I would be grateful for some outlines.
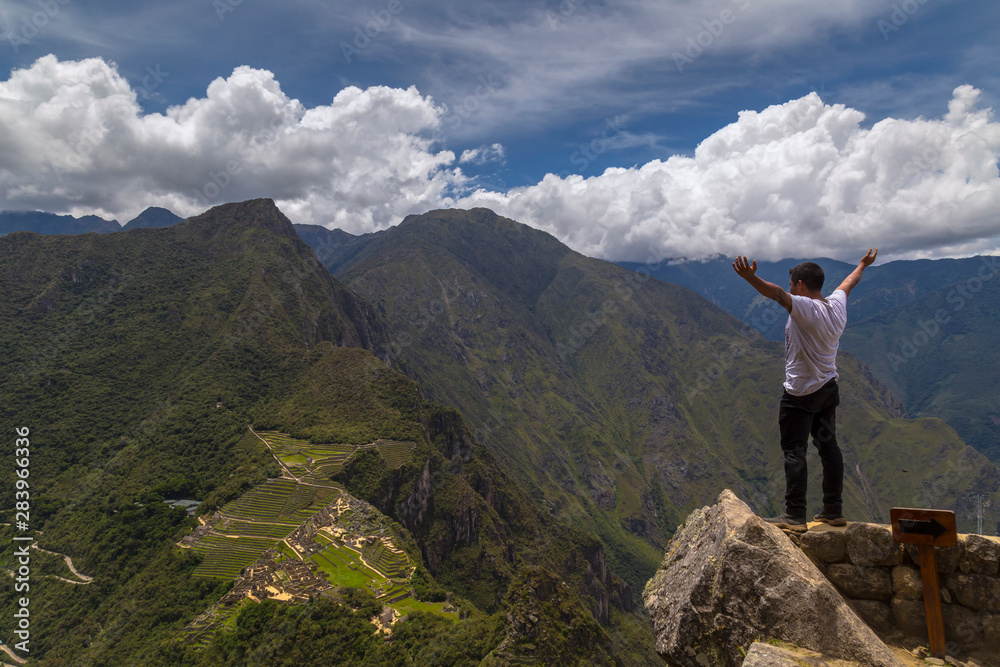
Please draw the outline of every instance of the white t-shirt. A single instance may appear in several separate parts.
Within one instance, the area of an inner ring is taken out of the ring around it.
[[[815,392],[832,379],[838,378],[836,359],[840,337],[844,330],[847,317],[846,308],[847,294],[838,288],[825,301],[808,297],[791,295],[793,304],[785,330],[785,377],[784,388],[791,395],[804,396]]]

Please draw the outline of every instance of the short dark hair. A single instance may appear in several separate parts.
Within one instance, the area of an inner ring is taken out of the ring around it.
[[[804,262],[788,270],[793,285],[801,280],[807,288],[812,291],[817,291],[822,289],[825,279],[825,275],[823,270],[818,264],[811,262]]]

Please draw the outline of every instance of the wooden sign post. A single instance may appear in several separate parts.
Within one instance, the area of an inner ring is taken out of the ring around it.
[[[938,577],[934,552],[934,546],[957,546],[957,532],[954,512],[945,510],[935,510],[908,508],[891,508],[891,518],[893,537],[896,542],[917,544],[919,549],[924,598],[930,648],[931,654],[943,658],[945,654],[945,638]]]

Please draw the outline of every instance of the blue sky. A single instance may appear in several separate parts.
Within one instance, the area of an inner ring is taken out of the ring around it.
[[[364,232],[394,224],[406,214],[440,206],[484,205],[548,231],[586,254],[623,259],[730,254],[741,248],[769,257],[818,254],[798,245],[804,229],[814,230],[826,255],[848,258],[871,237],[895,257],[963,255],[997,250],[1000,191],[995,173],[1000,135],[990,114],[1000,98],[1000,6],[996,2],[939,0],[814,2],[733,0],[707,2],[595,1],[469,3],[411,0],[264,3],[247,0],[195,0],[170,3],[0,0],[0,132],[0,149],[0,209],[32,208],[126,219],[153,203],[189,216],[213,204],[255,196],[273,196],[292,219]],[[849,180],[859,169],[880,186],[872,190]],[[43,120],[59,104],[70,107],[58,123]],[[928,191],[933,184],[935,197],[918,203],[904,193]],[[760,128],[746,134],[752,123],[778,126],[775,137]],[[87,122],[100,134],[85,151]],[[944,120],[957,99],[966,115]],[[144,153],[155,166],[127,164]],[[762,182],[763,174],[788,174],[785,180]],[[909,219],[931,208],[936,219]],[[968,220],[943,222],[959,210]],[[232,145],[237,134],[256,144]],[[218,79],[218,102],[207,90]],[[336,97],[353,86],[362,95]],[[776,196],[756,200],[763,187]],[[827,157],[794,163],[816,152]],[[273,121],[273,136],[260,134]]]

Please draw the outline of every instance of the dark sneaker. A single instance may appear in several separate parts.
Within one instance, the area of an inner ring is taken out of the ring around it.
[[[793,517],[784,512],[781,516],[770,518],[764,518],[764,521],[774,524],[779,528],[799,532],[807,531],[807,525],[805,517]]]
[[[814,521],[826,523],[832,526],[844,526],[848,523],[841,513],[837,511],[824,510],[814,517]]]

